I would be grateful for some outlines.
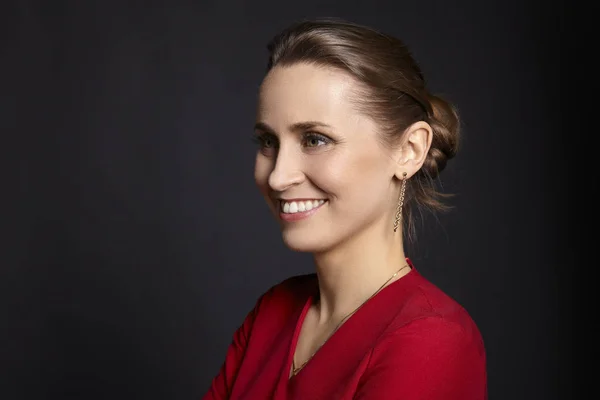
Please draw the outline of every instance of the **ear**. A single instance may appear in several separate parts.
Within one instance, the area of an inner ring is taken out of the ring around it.
[[[398,150],[397,165],[395,175],[397,179],[402,179],[405,172],[407,173],[406,178],[408,179],[420,169],[425,160],[431,146],[433,135],[433,131],[430,125],[424,121],[418,121],[407,128],[403,135],[402,144]]]

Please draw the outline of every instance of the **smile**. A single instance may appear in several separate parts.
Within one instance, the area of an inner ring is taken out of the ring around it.
[[[280,217],[284,220],[289,221],[293,221],[309,217],[317,211],[321,206],[327,202],[327,200],[321,199],[308,199],[304,200],[300,200],[290,201],[280,200]]]

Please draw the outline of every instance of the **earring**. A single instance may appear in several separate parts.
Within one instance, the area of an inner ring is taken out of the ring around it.
[[[401,188],[400,195],[396,212],[394,224],[394,232],[396,232],[398,228],[400,220],[402,215],[402,211],[405,193],[406,188],[406,184],[407,178],[406,180],[407,173],[405,172],[404,171],[403,176]]]

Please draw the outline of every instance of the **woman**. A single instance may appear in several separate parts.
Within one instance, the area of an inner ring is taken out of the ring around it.
[[[458,117],[451,105],[428,92],[421,72],[402,41],[361,26],[335,19],[298,22],[276,37],[269,46],[270,56],[268,71],[260,87],[255,133],[258,146],[254,179],[280,224],[284,242],[293,250],[313,253],[317,274],[293,277],[265,292],[235,334],[224,363],[204,399],[329,399],[478,400],[487,398],[485,356],[481,335],[465,309],[420,275],[404,252],[403,231],[410,235],[413,229],[413,213],[418,207],[445,208],[432,183],[456,151],[458,143]]]

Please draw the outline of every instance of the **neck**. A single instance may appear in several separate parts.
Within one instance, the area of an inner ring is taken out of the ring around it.
[[[403,249],[403,244],[400,232],[393,234],[372,227],[331,249],[326,252],[314,254],[319,285],[320,299],[318,305],[319,322],[323,324],[339,320],[364,302],[401,268],[406,265],[406,259]],[[387,284],[389,284],[398,279],[410,271],[410,268],[405,268]]]

